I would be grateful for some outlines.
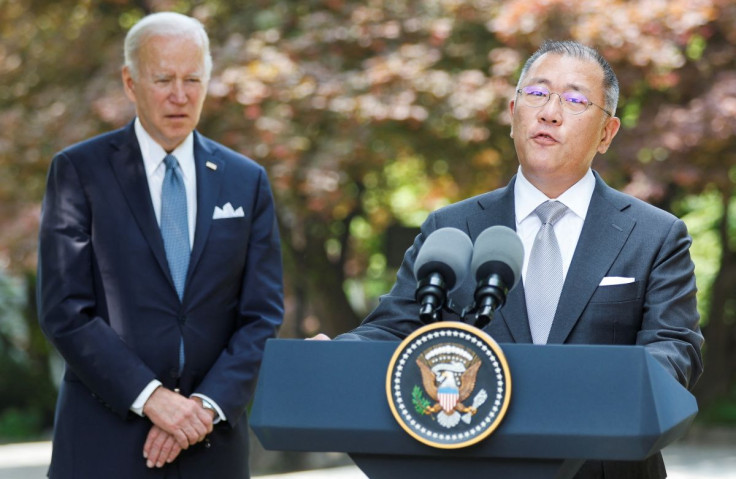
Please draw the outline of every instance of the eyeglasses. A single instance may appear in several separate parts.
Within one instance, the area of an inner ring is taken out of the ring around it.
[[[552,92],[541,86],[528,86],[517,90],[517,94],[521,95],[524,102],[528,107],[538,108],[546,105],[549,101],[552,95],[557,95],[564,110],[576,115],[583,113],[592,105],[597,107],[607,114],[612,117],[614,115],[600,106],[590,101],[581,93],[577,91],[568,91],[560,94]]]

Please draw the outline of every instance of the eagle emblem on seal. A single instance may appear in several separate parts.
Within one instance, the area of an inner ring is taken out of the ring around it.
[[[465,404],[472,394],[476,385],[476,378],[482,363],[479,357],[473,352],[456,344],[448,343],[443,343],[427,350],[415,360],[421,373],[423,390],[433,402],[431,402],[424,396],[421,388],[415,386],[412,395],[416,411],[424,415],[436,415],[437,424],[449,429],[456,426],[461,420],[468,425],[480,406],[487,400],[487,392],[483,389],[477,392],[469,406]]]

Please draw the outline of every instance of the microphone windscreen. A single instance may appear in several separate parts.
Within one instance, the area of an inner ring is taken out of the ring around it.
[[[499,274],[510,290],[520,279],[524,256],[524,250],[522,242],[517,233],[508,227],[497,225],[486,229],[476,238],[471,264],[471,270],[477,282],[493,274]]]
[[[422,246],[417,256],[414,267],[414,273],[418,282],[435,272],[442,274],[448,290],[452,290],[455,286],[460,284],[469,270],[469,266],[473,251],[473,245],[469,236],[460,230],[455,228],[446,227],[438,229],[430,234]]]

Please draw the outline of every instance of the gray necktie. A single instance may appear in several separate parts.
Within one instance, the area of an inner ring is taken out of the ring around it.
[[[164,159],[166,169],[161,196],[161,229],[166,255],[170,270],[178,296],[182,300],[184,291],[186,278],[190,257],[189,229],[187,215],[187,200],[184,182],[180,170],[178,161],[175,156],[169,154]],[[184,346],[182,337],[180,342],[179,355],[179,362],[180,374],[183,369],[184,363]]]
[[[529,323],[534,344],[546,344],[557,307],[563,281],[561,252],[553,228],[554,223],[562,217],[568,209],[565,205],[556,201],[547,201],[539,206],[535,211],[542,224],[535,238],[530,255],[526,278],[524,285]]]

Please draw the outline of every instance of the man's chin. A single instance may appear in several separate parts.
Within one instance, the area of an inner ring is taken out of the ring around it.
[[[523,168],[524,174],[535,175],[546,175],[553,174],[559,168],[560,162],[555,158],[539,157],[527,162]]]
[[[183,142],[188,135],[192,132],[194,128],[190,125],[174,128],[168,128],[163,132],[165,137],[161,140],[165,141],[168,150],[173,145],[172,149],[178,146]]]

